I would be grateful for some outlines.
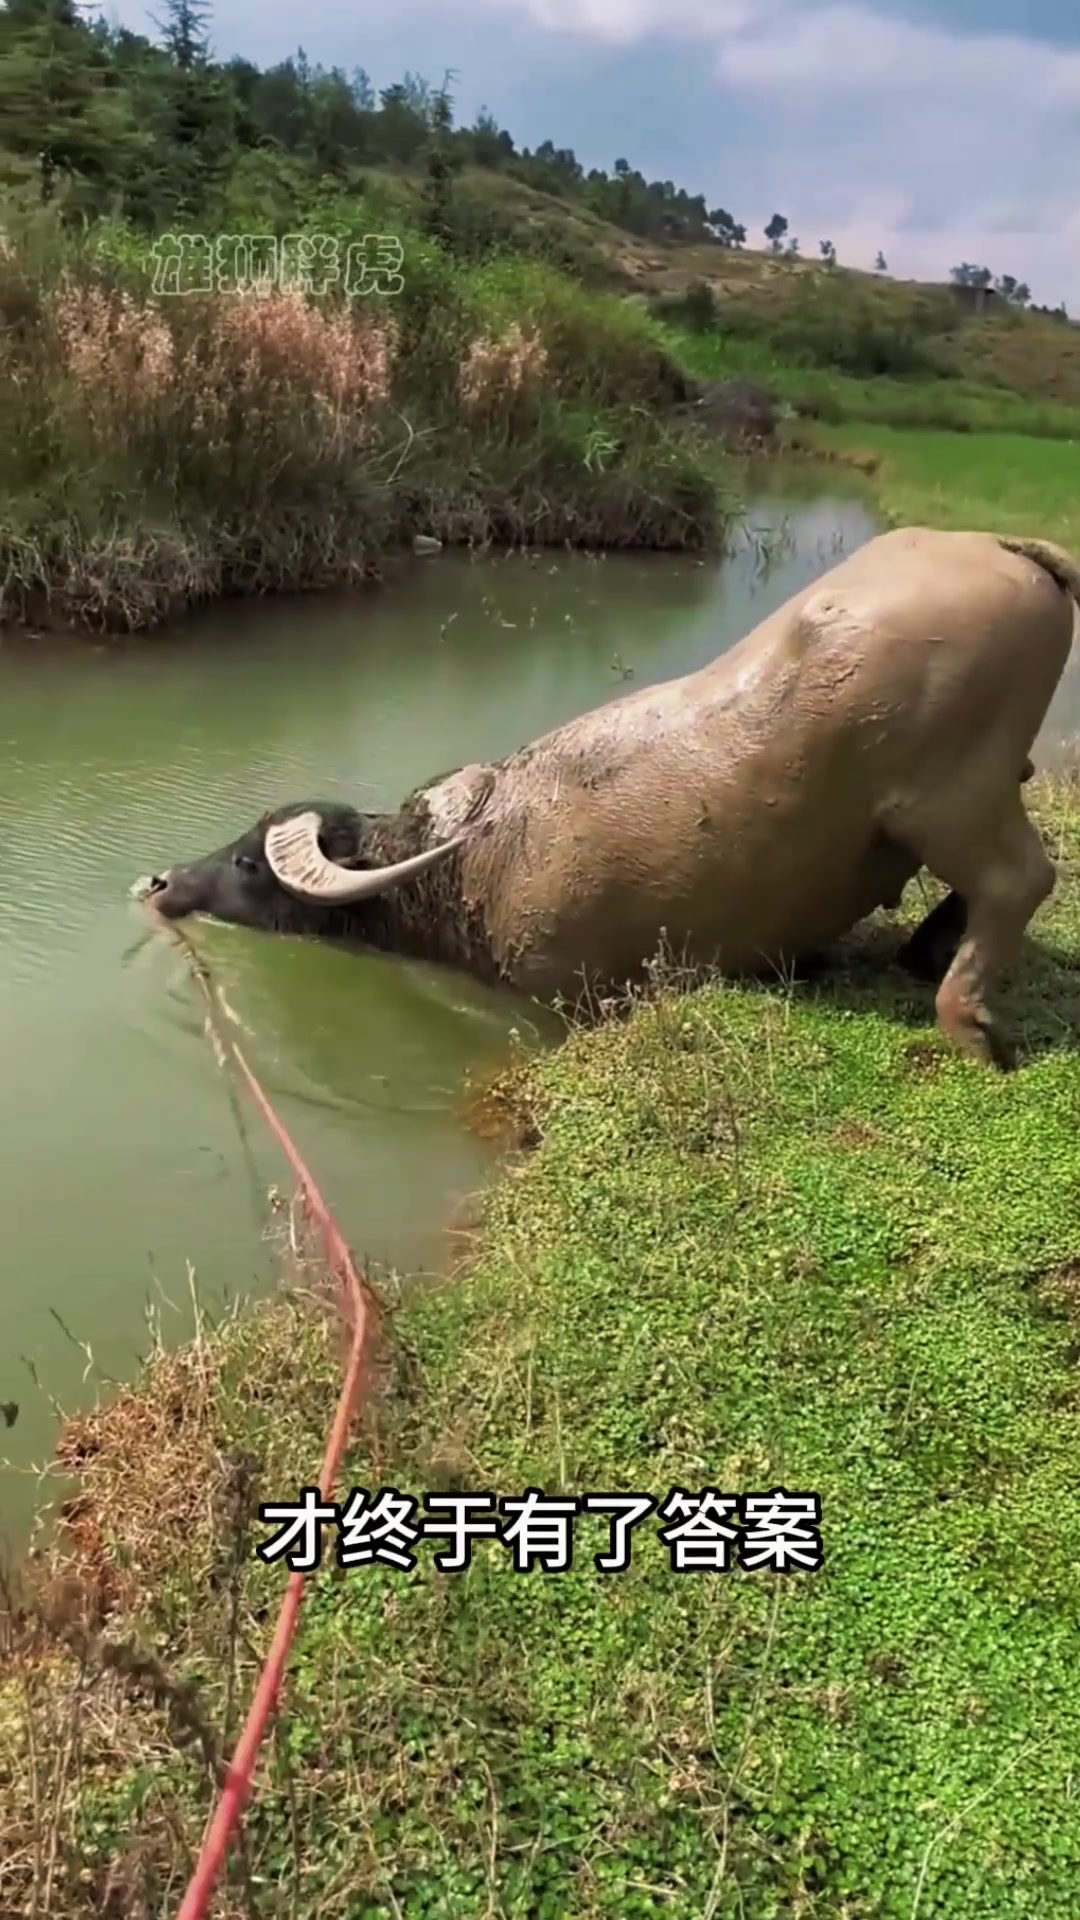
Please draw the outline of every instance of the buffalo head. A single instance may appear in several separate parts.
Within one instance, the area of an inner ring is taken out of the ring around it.
[[[394,859],[392,846],[400,824],[392,818],[365,815],[341,803],[317,801],[300,803],[270,812],[245,834],[214,853],[157,874],[137,889],[161,916],[174,920],[197,914],[269,931],[363,938],[369,931],[367,905],[419,876],[452,853],[461,842],[455,838]]]

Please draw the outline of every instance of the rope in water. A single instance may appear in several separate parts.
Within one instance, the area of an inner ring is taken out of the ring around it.
[[[289,1132],[237,1042],[217,1023],[216,1004],[228,1018],[230,1012],[206,965],[178,926],[167,929],[182,948],[207,1007],[205,1029],[220,1063],[235,1061],[252,1097],[296,1175],[307,1217],[320,1231],[328,1265],[339,1283],[339,1303],[352,1335],[343,1382],[318,1481],[322,1499],[331,1497],[359,1396],[365,1361],[377,1324],[378,1306],[368,1281],[358,1269],[330,1209]],[[206,1831],[197,1863],[176,1920],[204,1920],[232,1840],[253,1787],[254,1769],[276,1701],[295,1632],[306,1575],[294,1571],[289,1578],[273,1637],[243,1729],[235,1747],[211,1822]]]

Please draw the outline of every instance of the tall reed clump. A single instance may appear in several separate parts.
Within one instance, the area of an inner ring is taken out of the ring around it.
[[[71,243],[40,229],[8,235],[0,261],[0,348],[6,373],[0,403],[0,621],[142,628],[195,601],[225,594],[330,585],[371,574],[383,550],[419,530],[458,540],[699,547],[724,524],[715,457],[663,412],[680,398],[681,376],[652,322],[535,264],[508,261],[469,273],[420,235],[407,235],[400,292],[349,299],[337,288],[319,296],[276,285],[258,291],[158,296],[130,235]]]

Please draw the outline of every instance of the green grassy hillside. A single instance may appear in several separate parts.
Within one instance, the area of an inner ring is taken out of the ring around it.
[[[604,279],[651,302],[674,302],[695,286],[708,286],[715,300],[717,327],[726,338],[759,343],[759,368],[770,361],[846,369],[844,345],[835,353],[835,338],[857,328],[883,336],[882,358],[888,359],[890,337],[906,345],[912,373],[1080,410],[1080,327],[1002,303],[976,316],[950,286],[909,281],[742,248],[641,238],[599,217],[584,203],[531,188],[510,176],[469,168],[456,179],[453,196],[464,228],[482,235],[484,228],[514,244],[546,251],[589,277]],[[419,200],[424,185],[422,174],[378,168],[367,175],[404,207]]]

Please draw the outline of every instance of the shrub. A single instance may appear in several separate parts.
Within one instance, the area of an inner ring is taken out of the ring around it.
[[[716,296],[710,284],[702,280],[696,280],[688,287],[682,300],[682,317],[685,325],[695,332],[702,333],[709,332],[717,325],[719,314]]]

